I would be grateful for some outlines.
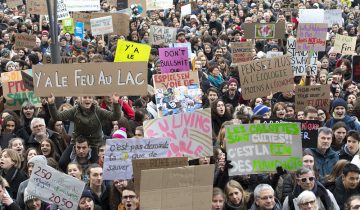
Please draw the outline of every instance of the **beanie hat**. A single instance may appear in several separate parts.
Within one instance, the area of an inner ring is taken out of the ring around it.
[[[94,198],[91,192],[89,191],[91,190],[85,189],[84,190],[82,193],[81,198],[87,197],[85,198],[92,198],[90,199],[94,200]]]
[[[230,85],[232,83],[236,83],[237,87],[238,85],[238,81],[234,78],[230,78],[228,81],[228,85]]]
[[[47,160],[45,156],[43,155],[37,155],[33,157],[28,160],[28,164],[33,163],[31,164],[39,163],[47,165]]]
[[[127,128],[122,127],[120,128],[116,131],[114,133],[112,136],[113,139],[117,138],[118,139],[125,139],[127,138],[126,129]]]
[[[262,104],[258,104],[257,107],[256,105],[253,111],[254,115],[258,115],[262,116],[266,113],[271,111],[270,108]]]
[[[8,57],[10,54],[10,50],[6,48],[3,48],[0,52],[1,57]]]
[[[49,32],[47,30],[43,30],[41,33],[42,37],[44,35],[49,36]]]
[[[36,199],[36,197],[29,194],[28,189],[29,188],[25,188],[24,193],[24,203],[26,203],[26,202],[31,200]]]
[[[336,98],[332,103],[332,108],[334,109],[339,106],[341,106],[345,108],[346,110],[347,106],[347,103],[344,99],[340,98]]]

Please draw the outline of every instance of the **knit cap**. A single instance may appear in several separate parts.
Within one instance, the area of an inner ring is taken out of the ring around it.
[[[238,81],[234,78],[230,78],[228,81],[228,85],[230,85],[232,83],[236,83],[237,87],[238,85]]]
[[[258,104],[254,109],[253,111],[254,115],[258,115],[262,116],[266,113],[271,111],[270,108],[269,109],[266,105],[260,104]]]
[[[91,190],[85,189],[84,190],[82,193],[81,198],[87,197],[85,198],[92,198],[90,199],[94,200],[94,198],[91,192],[89,191]]]
[[[341,106],[345,108],[346,110],[347,106],[347,103],[344,99],[340,98],[336,98],[332,103],[332,108],[334,109],[339,106]]]
[[[36,197],[29,194],[28,189],[29,188],[25,188],[24,193],[24,203],[26,203],[26,202],[31,200],[36,199]]]
[[[116,131],[114,133],[112,136],[113,139],[117,138],[118,139],[125,139],[127,138],[126,129],[127,128],[122,127],[120,128]]]

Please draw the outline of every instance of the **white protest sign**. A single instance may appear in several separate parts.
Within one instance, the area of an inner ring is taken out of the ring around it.
[[[344,19],[342,17],[342,10],[338,9],[333,9],[331,10],[325,10],[324,18],[324,22],[327,23],[329,28],[335,23],[339,24],[340,26],[343,25],[344,21]]]
[[[322,9],[299,9],[299,22],[302,23],[323,23],[324,21],[324,10]]]
[[[111,33],[113,33],[113,29],[112,16],[106,16],[104,17],[97,18],[93,19],[90,19],[90,22],[92,35],[101,35]]]
[[[188,43],[173,43],[169,44],[169,47],[187,47],[188,49],[188,56],[190,59],[192,54],[191,47],[191,43],[187,42]]]
[[[168,45],[175,42],[176,40],[176,28],[167,27],[161,26],[151,25],[150,28],[150,37],[149,39],[151,44],[154,45],[159,45],[163,44]]]
[[[266,55],[266,58],[271,58],[281,56],[283,55],[283,52],[269,51],[268,51]]]
[[[78,204],[85,186],[85,182],[71,176],[58,171],[50,166],[39,163],[35,163],[31,176],[30,175],[28,186],[27,186],[29,194],[34,196],[46,202],[56,204],[60,209],[64,209],[77,210]]]
[[[67,18],[71,18],[70,17],[69,11],[66,8],[66,6],[64,2],[64,0],[57,0],[57,18],[58,20],[62,20]]]
[[[181,17],[183,17],[187,15],[190,15],[191,13],[191,4],[188,4],[181,7]]]
[[[146,8],[149,12],[151,10],[156,10],[167,9],[172,8],[173,4],[173,0],[146,0]]]
[[[105,157],[104,155],[103,176],[104,180],[125,179],[132,179],[133,173],[132,164],[132,160],[137,159],[144,159],[166,157],[169,149],[170,138],[146,138],[142,139],[138,138],[134,138],[132,139],[110,139],[106,140]]]
[[[295,76],[301,76],[306,75],[306,66],[308,65],[308,61],[307,60],[309,56],[309,52],[307,51],[296,51],[296,39],[290,37],[287,41],[287,51],[290,56],[291,60],[291,64],[294,75]],[[317,66],[316,62],[317,62],[318,53],[314,52],[311,56],[310,63],[310,69],[311,75],[316,75],[317,73]]]
[[[64,0],[65,4],[66,4],[68,12],[69,11],[100,11],[101,7],[100,6],[100,0]]]

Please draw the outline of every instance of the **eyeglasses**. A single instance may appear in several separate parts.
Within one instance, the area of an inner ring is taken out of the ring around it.
[[[302,206],[308,206],[309,204],[312,205],[314,204],[316,200],[312,200],[312,201],[305,202],[300,204]]]
[[[40,124],[38,125],[33,126],[34,129],[44,127],[44,125]]]
[[[270,200],[274,199],[274,196],[270,195],[271,196],[258,197],[262,200],[265,200],[272,199]]]
[[[313,182],[315,179],[315,177],[303,177],[305,178],[301,178],[297,179],[304,183],[306,183],[308,179],[309,182]]]
[[[125,195],[127,196],[123,196],[122,199],[126,200],[130,199],[131,200],[135,198],[137,196],[133,195]]]

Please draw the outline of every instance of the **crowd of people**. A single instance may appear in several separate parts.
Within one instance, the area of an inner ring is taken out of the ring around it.
[[[0,73],[30,69],[37,65],[51,65],[50,42],[56,38],[59,42],[62,61],[73,61],[77,63],[114,62],[117,40],[125,40],[150,45],[150,25],[156,25],[177,28],[176,43],[191,43],[191,58],[188,69],[198,72],[202,94],[202,107],[211,109],[214,155],[189,161],[189,165],[215,164],[212,200],[212,210],[277,210],[282,209],[319,210],[351,210],[360,209],[360,188],[359,184],[360,166],[359,150],[360,142],[360,107],[358,78],[353,76],[352,56],[360,53],[360,34],[358,30],[360,13],[358,0],[308,0],[304,1],[252,0],[173,0],[174,7],[163,10],[144,11],[140,4],[128,4],[131,9],[129,29],[129,34],[119,35],[92,36],[91,31],[86,29],[83,39],[60,29],[58,37],[51,37],[49,32],[51,27],[47,19],[27,12],[25,0],[23,5],[10,8],[2,1],[0,8]],[[6,99],[2,95],[0,103],[1,118],[0,151],[0,209],[54,210],[60,208],[30,194],[27,186],[35,163],[45,164],[85,182],[86,186],[81,196],[78,210],[132,210],[141,209],[139,196],[134,189],[133,180],[103,180],[103,166],[106,139],[144,138],[143,121],[158,118],[152,75],[160,73],[159,48],[164,46],[152,45],[148,63],[148,94],[140,96],[125,96],[115,92],[112,96],[89,96],[56,98],[52,95],[42,99],[40,108],[24,98],[18,111],[8,109]],[[287,39],[296,38],[299,21],[299,9],[341,9],[343,22],[329,26],[325,52],[318,52],[317,75],[294,76],[294,87],[292,91],[274,93],[268,96],[245,100],[242,95],[239,74],[236,64],[232,62],[231,42],[254,42],[253,60],[264,59],[267,52],[280,52],[287,54]],[[253,123],[270,118],[275,119],[318,120],[322,126],[318,129],[317,147],[303,149],[303,166],[292,173],[279,167],[272,173],[229,176],[228,170],[232,168],[231,162],[227,160],[225,126],[230,125]],[[331,102],[328,108],[308,106],[303,110],[295,109],[295,85],[314,85],[329,85]],[[244,34],[245,23],[264,23],[285,22],[285,33],[283,39],[245,39]],[[333,47],[336,34],[357,37],[356,49],[351,56],[335,53]],[[19,32],[37,36],[33,49],[14,47],[15,37]],[[122,9],[105,0],[101,0],[101,11],[110,13]],[[191,2],[192,8],[191,15],[181,16],[181,7]],[[118,0],[119,6],[124,3]]]

